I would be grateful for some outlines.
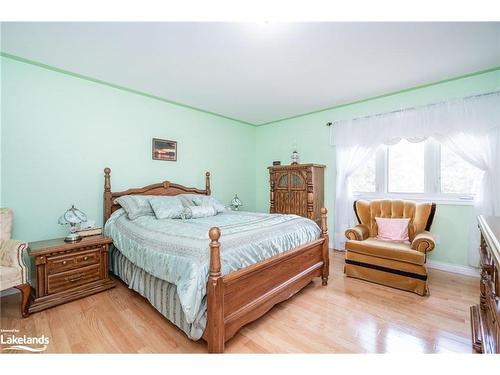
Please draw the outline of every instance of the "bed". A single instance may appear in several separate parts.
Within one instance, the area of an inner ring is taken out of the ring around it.
[[[134,188],[119,192],[111,192],[111,171],[107,167],[104,171],[104,214],[105,234],[113,238],[114,245],[110,257],[111,271],[133,289],[148,299],[155,308],[194,340],[202,338],[207,342],[209,353],[220,353],[224,351],[224,344],[243,326],[259,318],[276,304],[289,298],[308,284],[316,277],[322,277],[322,286],[327,284],[329,263],[326,209],[322,209],[321,229],[310,220],[294,215],[276,215],[229,211],[207,218],[186,220],[168,219],[158,220],[150,216],[129,220],[120,205],[115,203],[116,198],[126,195],[166,195],[195,194],[210,195],[210,173],[205,174],[205,189],[190,188],[166,181],[140,188]]]

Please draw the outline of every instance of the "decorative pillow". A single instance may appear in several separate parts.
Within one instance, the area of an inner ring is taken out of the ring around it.
[[[211,196],[199,195],[194,195],[192,199],[193,203],[197,206],[212,206],[216,211],[218,213],[226,211],[226,207],[220,202],[218,200]]]
[[[155,196],[157,197],[150,198],[149,202],[152,208],[157,219],[172,219],[181,218],[183,211],[184,207],[182,203],[181,199],[176,196]]]
[[[127,212],[127,215],[130,220],[134,220],[141,216],[153,216],[154,214],[153,210],[148,200],[156,196],[150,195],[126,195],[118,198],[114,200],[114,204],[120,204],[123,209]]]
[[[194,202],[192,200],[193,197],[197,195],[193,194],[181,194],[176,196],[177,197],[180,199],[184,207],[190,207],[195,206]]]
[[[216,209],[212,206],[193,206],[191,207],[185,207],[183,210],[181,217],[183,219],[193,219],[213,216],[217,215],[217,213]]]
[[[409,241],[408,227],[410,219],[408,218],[383,218],[377,217],[375,218],[378,228],[378,232],[377,239],[383,240],[396,241]]]

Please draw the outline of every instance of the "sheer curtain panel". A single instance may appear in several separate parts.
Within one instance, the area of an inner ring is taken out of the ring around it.
[[[336,249],[344,249],[344,232],[352,223],[352,193],[349,186],[349,176],[370,157],[381,144],[393,144],[404,138],[411,140],[432,137],[448,147],[460,157],[484,172],[479,193],[475,199],[475,212],[470,224],[471,240],[469,255],[469,264],[477,266],[477,245],[476,214],[500,215],[500,91],[491,93],[401,110],[394,112],[335,122],[330,131],[330,144],[336,148],[336,169],[337,167],[334,230],[334,241]]]

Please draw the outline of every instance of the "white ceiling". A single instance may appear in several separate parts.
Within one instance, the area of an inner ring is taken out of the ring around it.
[[[260,124],[333,106],[457,76],[500,65],[500,23],[251,23],[3,23],[1,51],[151,94],[250,123]]]

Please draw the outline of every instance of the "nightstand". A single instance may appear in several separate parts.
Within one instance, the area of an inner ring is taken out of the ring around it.
[[[84,237],[81,241],[73,243],[66,243],[63,238],[50,240],[33,242],[29,244],[28,252],[34,264],[34,276],[35,298],[29,309],[29,313],[35,312],[115,287],[114,282],[109,278],[108,269],[108,249],[113,239],[100,235],[95,236]]]

